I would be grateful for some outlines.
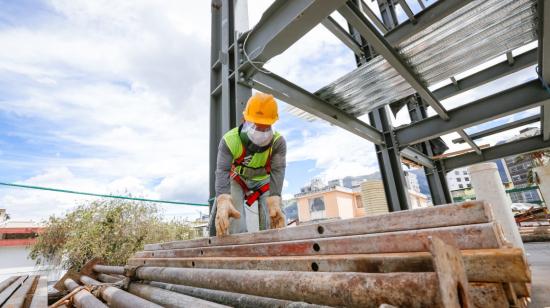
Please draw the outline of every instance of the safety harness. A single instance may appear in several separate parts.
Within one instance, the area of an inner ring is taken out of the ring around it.
[[[270,189],[269,181],[265,184],[254,190],[249,189],[249,188],[245,181],[237,171],[236,168],[241,165],[241,170],[244,170],[246,168],[252,168],[245,165],[244,162],[246,155],[246,148],[247,147],[243,146],[241,155],[233,162],[230,173],[230,178],[240,185],[243,191],[247,206],[252,206],[260,197],[262,195]],[[269,175],[271,171],[271,159],[272,149],[270,146],[269,150],[269,154],[265,166],[266,174]]]

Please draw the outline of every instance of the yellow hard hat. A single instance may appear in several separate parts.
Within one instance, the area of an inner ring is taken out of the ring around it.
[[[258,124],[271,125],[275,123],[278,119],[278,107],[273,95],[259,92],[251,96],[248,101],[243,114],[246,121]]]

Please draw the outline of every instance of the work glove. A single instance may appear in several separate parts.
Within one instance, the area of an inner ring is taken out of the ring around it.
[[[218,236],[227,235],[230,222],[229,221],[230,217],[237,219],[241,218],[240,212],[236,210],[233,204],[233,200],[229,194],[222,194],[217,197],[217,201],[216,208],[217,206],[217,211],[215,219],[216,235]]]
[[[285,216],[281,209],[281,205],[282,201],[280,196],[271,196],[267,197],[267,206],[271,224],[271,229],[281,228],[285,227]]]

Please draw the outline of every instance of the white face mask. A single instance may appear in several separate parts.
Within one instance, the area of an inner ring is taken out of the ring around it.
[[[266,146],[270,143],[273,137],[273,132],[271,127],[265,129],[260,129],[253,123],[249,122],[245,122],[243,126],[242,131],[247,133],[249,140],[256,145],[261,147]]]

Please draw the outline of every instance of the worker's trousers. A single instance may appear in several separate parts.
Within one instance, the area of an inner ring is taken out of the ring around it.
[[[259,230],[265,230],[270,229],[270,220],[266,200],[269,195],[269,191],[262,194],[258,200],[258,213],[251,212],[252,208],[245,204],[244,193],[240,185],[233,180],[231,180],[231,196],[233,200],[235,208],[239,211],[241,215],[240,219],[230,218],[229,234],[243,233],[247,232],[246,215],[259,215]],[[269,182],[269,178],[263,181],[245,181],[250,189],[253,190],[257,189],[265,184]]]

